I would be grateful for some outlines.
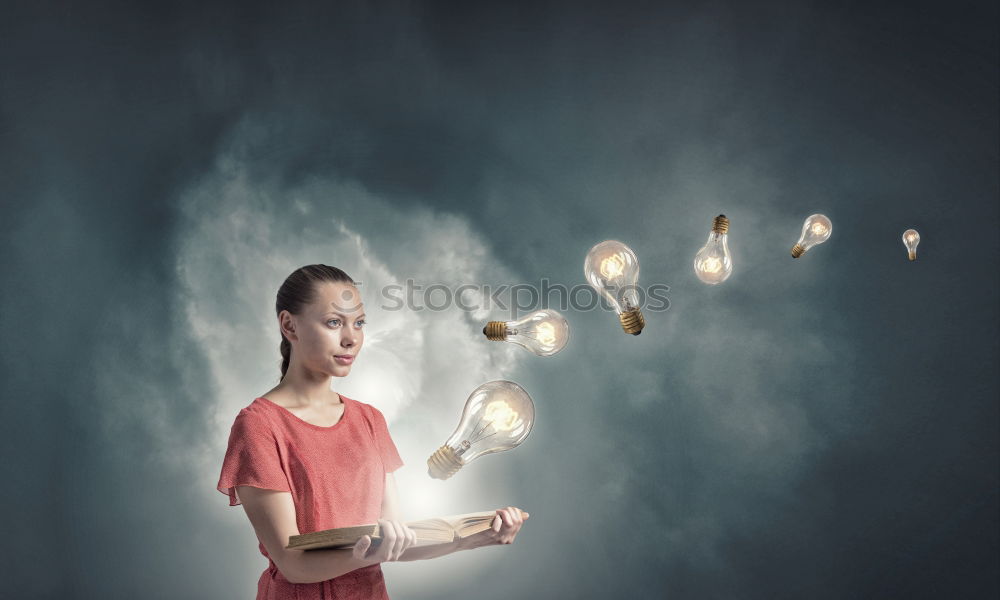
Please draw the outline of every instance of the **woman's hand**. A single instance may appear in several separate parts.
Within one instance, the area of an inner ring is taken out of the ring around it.
[[[515,507],[507,507],[496,511],[498,516],[494,518],[491,529],[488,531],[497,544],[509,544],[513,542],[524,521],[530,516],[527,512],[523,512],[519,509]]]
[[[406,549],[416,544],[416,533],[400,521],[378,520],[381,542],[372,550],[372,538],[366,534],[353,546],[353,556],[357,559],[373,563],[397,561]]]
[[[507,507],[503,509],[497,509],[491,528],[485,531],[466,538],[472,547],[501,544],[511,544],[514,540],[523,523],[529,516],[528,512],[523,512],[515,507]]]

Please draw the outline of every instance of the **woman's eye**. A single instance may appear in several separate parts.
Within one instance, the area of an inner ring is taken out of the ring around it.
[[[334,319],[327,321],[328,324],[333,323],[338,325],[340,324],[340,320],[338,319]]]
[[[360,328],[364,325],[366,325],[366,321],[362,320],[358,320],[356,323],[356,325],[359,329]]]

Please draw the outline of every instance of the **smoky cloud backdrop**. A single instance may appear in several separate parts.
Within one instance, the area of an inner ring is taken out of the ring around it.
[[[997,11],[995,5],[804,3],[533,3],[529,5],[441,3],[78,5],[42,2],[5,7],[0,34],[0,175],[2,266],[3,472],[8,532],[3,561],[12,595],[29,598],[250,598],[265,563],[245,514],[214,489],[234,414],[276,383],[281,372],[273,297],[285,275],[307,263],[335,264],[359,280],[370,323],[363,355],[337,390],[383,409],[406,466],[396,474],[410,517],[519,505],[533,514],[513,545],[384,567],[392,598],[698,598],[993,597],[998,589],[997,238]],[[604,238],[625,241],[640,257],[640,283],[669,285],[669,310],[649,313],[642,336],[624,335],[613,312],[568,310],[570,345],[550,359],[484,340],[482,324],[508,316],[499,310],[386,310],[377,290],[412,279],[429,285],[582,284],[585,252]],[[536,426],[521,448],[475,461],[445,483],[427,478],[425,460],[450,434],[469,391],[498,377],[520,382],[536,403]],[[691,261],[718,213],[728,215],[735,273],[721,286],[704,286],[691,271]],[[798,260],[788,255],[805,217],[818,211],[832,218],[833,236]],[[899,236],[912,226],[923,236],[917,262],[909,262]]]

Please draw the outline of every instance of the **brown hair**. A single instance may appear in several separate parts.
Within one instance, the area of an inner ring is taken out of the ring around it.
[[[316,284],[324,282],[356,284],[352,278],[341,269],[323,264],[314,264],[301,267],[293,272],[286,278],[277,292],[276,305],[276,313],[286,310],[293,314],[299,314],[304,307],[315,300],[316,290]],[[282,356],[281,373],[281,380],[285,376],[290,362],[291,345],[282,332],[282,339],[280,345],[280,352]]]

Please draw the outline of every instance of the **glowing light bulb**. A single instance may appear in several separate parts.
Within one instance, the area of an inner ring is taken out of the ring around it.
[[[507,341],[518,345],[540,356],[550,356],[560,351],[567,344],[569,333],[569,325],[565,318],[555,310],[543,309],[529,314],[519,320],[509,321],[489,321],[483,329],[484,335],[489,339],[495,341]]]
[[[699,250],[694,259],[694,269],[696,274],[701,281],[713,285],[725,281],[731,274],[733,265],[727,243],[727,236],[729,221],[723,214],[715,218],[706,245]]]
[[[466,402],[459,425],[443,446],[428,458],[428,472],[431,477],[444,480],[450,477],[465,465],[482,455],[509,450],[521,444],[530,432],[534,418],[534,407],[532,399],[522,387],[512,381],[498,380],[482,384],[473,391]]]
[[[610,302],[618,314],[624,331],[638,336],[646,323],[639,307],[637,288],[639,265],[636,255],[626,244],[613,240],[608,240],[593,246],[586,256],[584,267],[584,273],[588,283]]]
[[[915,229],[908,229],[903,234],[902,239],[904,244],[908,251],[908,256],[910,261],[916,260],[916,250],[920,240],[920,235]]]
[[[792,247],[791,252],[793,258],[798,258],[808,250],[814,246],[824,242],[829,238],[832,231],[832,224],[828,218],[821,214],[815,214],[810,216],[805,220],[800,237],[797,243]]]

